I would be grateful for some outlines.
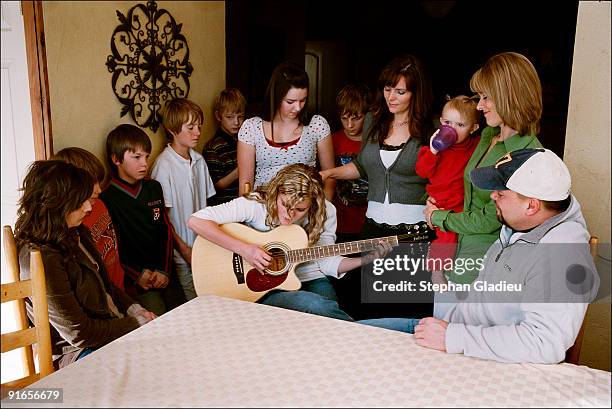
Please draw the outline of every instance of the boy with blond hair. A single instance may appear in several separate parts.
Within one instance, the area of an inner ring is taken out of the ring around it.
[[[174,253],[174,263],[178,277],[187,300],[197,297],[193,282],[191,267],[191,248],[197,235],[187,227],[187,220],[191,215],[207,206],[207,199],[215,194],[215,189],[209,174],[207,165],[203,157],[194,150],[200,140],[200,131],[203,121],[203,114],[201,108],[193,102],[187,99],[174,99],[167,103],[162,122],[169,143],[157,158],[153,166],[151,176],[161,184],[165,205],[171,222],[174,227],[174,239],[178,246]]]
[[[237,140],[238,132],[245,118],[246,100],[241,92],[236,88],[227,88],[222,91],[216,99],[213,108],[214,116],[219,126],[213,138],[207,143],[202,152],[208,166],[217,193],[210,201],[210,205],[215,205],[227,202],[238,197]]]

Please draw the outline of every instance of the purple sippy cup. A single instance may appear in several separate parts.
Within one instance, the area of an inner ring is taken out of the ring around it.
[[[440,152],[446,149],[457,141],[458,135],[454,128],[448,125],[441,125],[437,134],[432,138],[431,145],[436,151]]]

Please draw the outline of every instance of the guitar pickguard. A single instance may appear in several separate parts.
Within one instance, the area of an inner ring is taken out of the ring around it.
[[[256,269],[252,268],[247,274],[246,279],[246,284],[248,288],[252,291],[257,293],[270,290],[282,284],[286,279],[288,275],[288,272],[278,275],[273,275],[262,273]]]

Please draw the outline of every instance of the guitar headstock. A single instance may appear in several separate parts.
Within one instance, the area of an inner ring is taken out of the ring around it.
[[[425,221],[423,221],[413,224],[403,224],[404,231],[397,235],[399,243],[416,243],[429,242],[433,241],[436,237],[435,231],[429,227]]]

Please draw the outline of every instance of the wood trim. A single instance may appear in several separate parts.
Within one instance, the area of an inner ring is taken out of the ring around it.
[[[24,22],[24,26],[30,94],[34,140],[35,156],[36,160],[47,159],[53,154],[50,105],[45,42],[42,1],[21,1],[21,5]]]

